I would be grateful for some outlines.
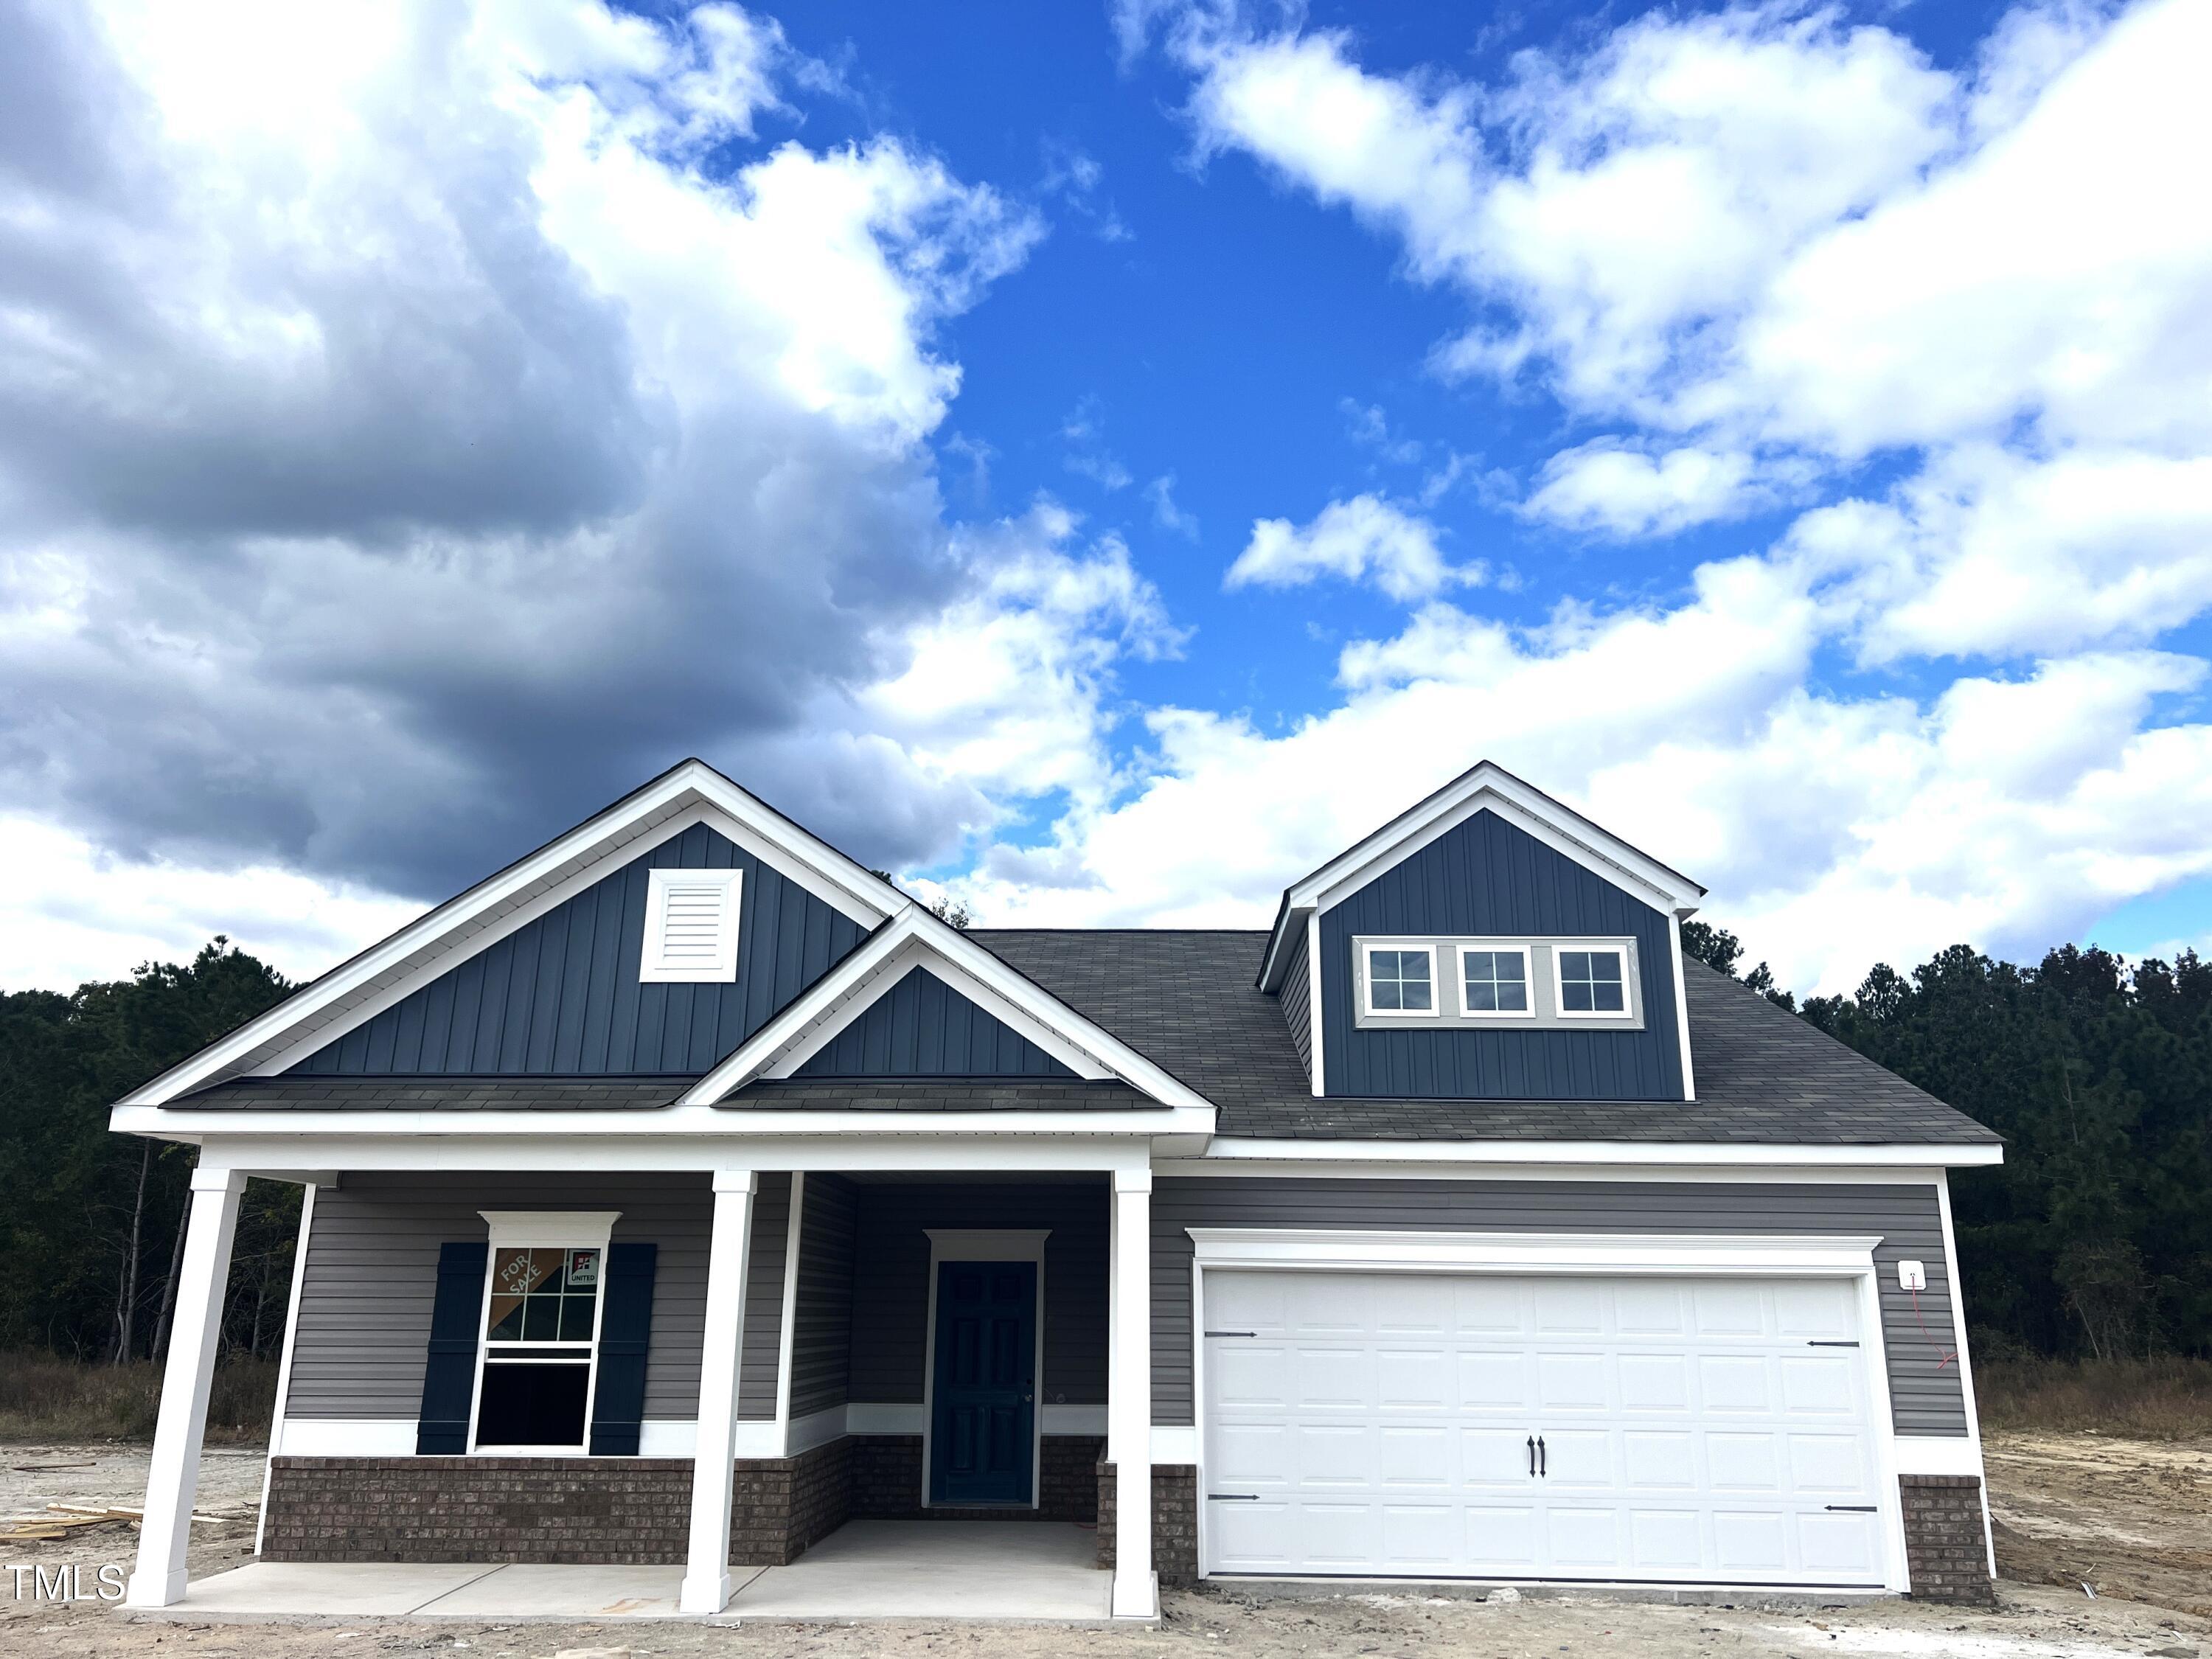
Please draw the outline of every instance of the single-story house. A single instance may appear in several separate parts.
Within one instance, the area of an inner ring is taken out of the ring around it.
[[[699,761],[687,761],[353,958],[118,1103],[112,1127],[200,1148],[132,1604],[176,1601],[234,1219],[248,1176],[306,1188],[260,1545],[272,1560],[606,1562],[680,1565],[685,1611],[720,1608],[737,1565],[789,1562],[854,1517],[1095,1523],[1116,1616],[1152,1615],[1158,1584],[1210,1578],[1447,1579],[1988,1596],[1992,1563],[1947,1174],[2000,1159],[1994,1133],[1692,958],[1680,945],[1700,886],[1492,763],[1480,763],[1288,888],[1267,931],[959,929]]]

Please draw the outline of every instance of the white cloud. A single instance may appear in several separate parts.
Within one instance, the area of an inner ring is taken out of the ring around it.
[[[1249,543],[1226,573],[1224,586],[1230,590],[1255,586],[1279,588],[1306,586],[1327,575],[1353,582],[1371,580],[1381,591],[1398,600],[1427,598],[1450,584],[1480,582],[1484,574],[1480,566],[1453,567],[1438,548],[1437,528],[1427,521],[1374,495],[1364,494],[1346,501],[1333,501],[1304,527],[1280,518],[1255,521]]]
[[[142,962],[185,960],[218,933],[295,979],[313,976],[359,948],[412,921],[424,906],[271,866],[217,869],[117,860],[57,825],[10,815],[0,817],[0,937],[8,942],[0,961],[0,991],[71,988],[87,980],[120,978]]]
[[[1575,530],[1601,532],[1620,538],[1670,534],[1691,526],[1741,514],[1764,501],[1765,493],[1753,487],[1753,459],[1745,453],[1680,447],[1654,453],[1611,440],[1601,440],[1556,454],[1546,464],[1537,486],[1522,507],[1527,515]]]
[[[1195,517],[1181,507],[1173,498],[1176,475],[1170,473],[1153,478],[1142,493],[1152,509],[1155,524],[1160,528],[1193,540],[1199,537],[1199,525]]]

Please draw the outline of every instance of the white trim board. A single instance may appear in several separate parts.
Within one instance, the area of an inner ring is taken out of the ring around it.
[[[319,1037],[305,1053],[399,1000],[465,954],[483,948],[581,889],[615,864],[635,858],[638,843],[652,835],[662,839],[706,821],[757,857],[872,927],[915,902],[701,761],[683,763],[543,847],[433,909],[127,1096],[125,1105],[160,1104],[217,1079],[289,1063],[309,1037]]]
[[[1494,1140],[1472,1141],[1231,1138],[1216,1136],[1198,1163],[1217,1168],[1245,1160],[1292,1164],[1325,1162],[1363,1168],[1361,1174],[1380,1174],[1377,1164],[1447,1163],[1473,1167],[1510,1164],[1742,1166],[1982,1167],[2002,1163],[2002,1145],[1898,1143],[1881,1145],[1749,1144],[1704,1142]]]
[[[1195,1261],[1200,1269],[1467,1273],[1753,1277],[1872,1275],[1879,1236],[1511,1233],[1191,1227]]]

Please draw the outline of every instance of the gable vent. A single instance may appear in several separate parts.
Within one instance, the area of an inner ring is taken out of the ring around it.
[[[640,976],[642,982],[730,982],[736,977],[741,871],[655,868],[648,871],[648,892]]]

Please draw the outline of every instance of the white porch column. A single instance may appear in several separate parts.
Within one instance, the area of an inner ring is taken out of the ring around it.
[[[1152,1550],[1150,1246],[1149,1206],[1152,1180],[1149,1169],[1114,1172],[1109,1430],[1109,1454],[1115,1470],[1115,1564],[1110,1607],[1115,1617],[1152,1618],[1158,1611]]]
[[[191,1173],[190,1207],[143,1514],[137,1567],[127,1589],[127,1604],[140,1607],[167,1606],[183,1599],[187,1578],[186,1553],[213,1369],[244,1176],[233,1170],[202,1167]]]
[[[686,1570],[678,1596],[681,1613],[717,1613],[729,1598],[734,1444],[745,1287],[757,1173],[750,1170],[722,1170],[714,1173],[714,1200],[702,1356],[694,1479]]]

